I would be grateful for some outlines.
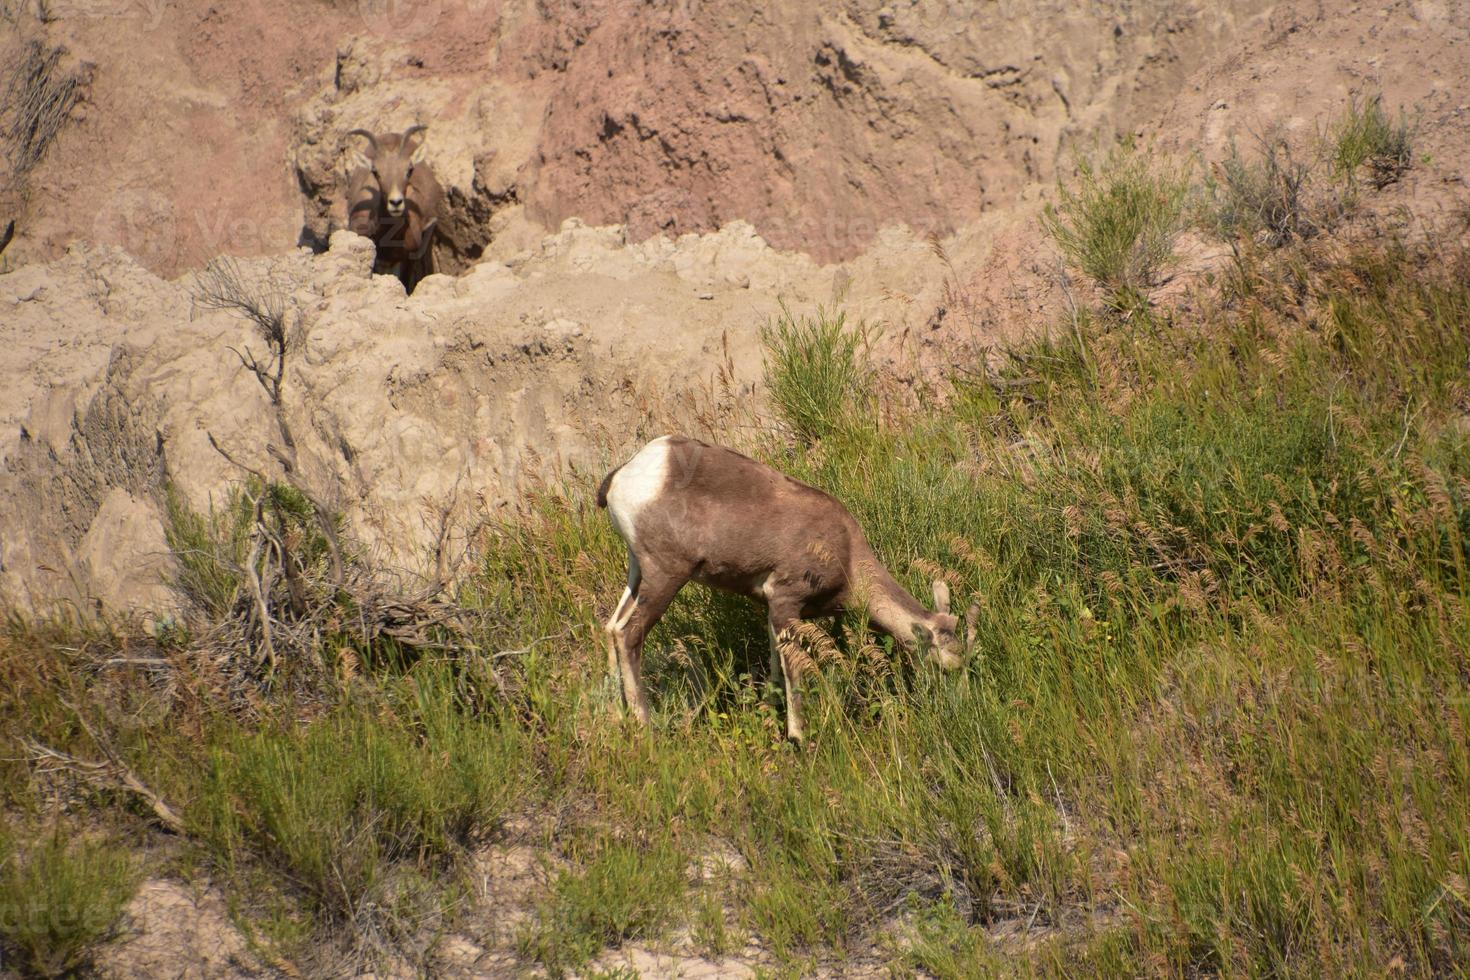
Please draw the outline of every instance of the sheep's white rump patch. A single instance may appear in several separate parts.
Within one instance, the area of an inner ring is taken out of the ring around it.
[[[615,529],[632,551],[637,547],[636,530],[639,513],[662,493],[667,481],[672,453],[668,436],[662,436],[648,443],[626,464],[615,473],[607,492],[607,510]]]

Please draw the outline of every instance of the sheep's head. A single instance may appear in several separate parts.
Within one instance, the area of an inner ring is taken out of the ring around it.
[[[942,580],[934,580],[933,585],[935,612],[928,623],[914,623],[915,638],[920,649],[926,650],[931,659],[947,670],[954,670],[963,666],[966,656],[975,645],[976,621],[978,617],[978,607],[972,606],[968,614],[969,624],[963,641],[959,634],[960,618],[950,613],[950,592],[948,584]]]
[[[425,155],[424,125],[409,126],[401,135],[389,134],[380,139],[365,129],[354,129],[347,134],[361,136],[367,141],[366,149],[354,149],[352,159],[355,166],[369,170],[377,183],[385,211],[390,217],[401,218],[407,209],[407,192],[416,166],[422,163]]]

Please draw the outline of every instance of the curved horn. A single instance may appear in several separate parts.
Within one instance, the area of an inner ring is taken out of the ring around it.
[[[428,126],[424,124],[416,124],[404,130],[401,137],[402,145],[406,146],[410,138],[416,134],[427,130]]]
[[[370,146],[372,154],[376,155],[378,151],[378,144],[375,134],[365,129],[358,128],[349,131],[344,135],[348,137],[356,135],[364,137],[368,142]]]

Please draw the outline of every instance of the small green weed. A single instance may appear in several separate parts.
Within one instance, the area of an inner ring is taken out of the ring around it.
[[[967,980],[975,977],[1002,974],[1001,964],[992,952],[982,931],[973,927],[947,901],[917,911],[910,926],[911,932],[901,958],[907,965],[939,980]]]
[[[1333,165],[1339,174],[1353,181],[1361,167],[1368,165],[1371,185],[1379,189],[1399,180],[1414,162],[1413,142],[1419,124],[1401,107],[1395,122],[1383,108],[1381,94],[1366,98],[1353,97],[1342,115],[1331,127],[1328,138]]]
[[[687,889],[684,874],[686,859],[668,838],[644,845],[618,839],[594,838],[584,846],[573,845],[570,856],[576,867],[557,874],[551,886],[551,894],[535,920],[521,935],[518,942],[521,954],[542,964],[554,976],[582,966],[603,948],[620,944],[625,940],[656,937],[673,919]]]

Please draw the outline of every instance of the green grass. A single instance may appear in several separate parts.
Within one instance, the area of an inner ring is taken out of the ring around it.
[[[1122,311],[1142,304],[1174,260],[1174,241],[1187,224],[1190,183],[1186,169],[1160,164],[1155,156],[1128,142],[1114,147],[1097,162],[1079,158],[1075,182],[1058,184],[1056,203],[1048,205],[1042,221],[1070,265],[1092,280],[1104,293],[1111,305]]]
[[[136,863],[126,850],[113,842],[74,835],[75,827],[64,831],[59,822],[51,832],[24,844],[0,827],[0,948],[10,948],[22,969],[40,976],[63,976],[87,965],[97,945],[114,935],[125,907],[137,888],[138,874]]]
[[[534,921],[522,933],[517,941],[521,953],[556,975],[584,966],[590,959],[605,948],[628,940],[657,938],[683,904],[685,856],[666,838],[644,844],[595,836],[587,842],[573,842],[569,852],[574,867],[556,874],[551,884],[550,893]]]
[[[302,891],[321,915],[350,920],[370,909],[391,905],[404,879],[396,872],[407,863],[425,874],[446,866],[475,835],[492,831],[518,794],[526,769],[520,733],[496,719],[470,716],[457,703],[449,673],[421,664],[387,698],[348,702],[306,726],[288,722],[255,731],[232,731],[216,735],[189,819],[226,868],[251,859],[269,865]]]
[[[992,949],[982,930],[972,927],[967,918],[946,901],[916,910],[903,951],[903,963],[910,968],[920,969],[937,980],[965,980],[972,977],[1003,974],[1002,961]]]
[[[255,487],[248,485],[235,488],[222,507],[201,515],[192,510],[176,487],[168,486],[165,499],[167,517],[165,532],[169,548],[178,559],[178,571],[174,584],[180,593],[210,615],[221,616],[229,612],[236,599],[241,583],[240,569],[247,561],[253,510],[249,497]]]

